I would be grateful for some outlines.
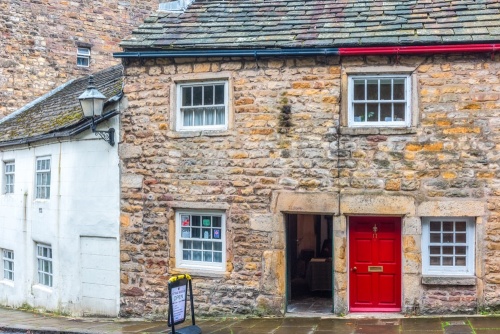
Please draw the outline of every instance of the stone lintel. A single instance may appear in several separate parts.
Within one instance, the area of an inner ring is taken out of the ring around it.
[[[339,197],[338,193],[303,192],[305,193],[284,191],[280,191],[273,194],[271,209],[273,213],[285,212],[292,213],[298,213],[305,214],[303,213],[318,214],[337,214],[338,212]]]
[[[471,217],[477,217],[485,215],[485,201],[476,201],[466,200],[464,201],[456,200],[453,201],[433,201],[423,202],[418,206],[417,211],[417,216],[432,217],[440,217],[444,216],[449,217],[456,217],[460,216]]]
[[[340,206],[341,214],[356,214],[379,215],[409,215],[414,216],[416,209],[413,197],[407,196],[375,195],[363,195],[341,194],[341,204]]]
[[[461,277],[455,276],[422,276],[422,285],[446,285],[469,286],[476,286],[476,276],[465,276]]]
[[[168,203],[168,205],[172,208],[187,209],[210,210],[223,210],[227,211],[230,207],[229,204],[225,203],[219,203],[199,202],[195,202],[177,201],[173,201]]]

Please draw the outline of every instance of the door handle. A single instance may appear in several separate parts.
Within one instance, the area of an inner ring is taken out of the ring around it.
[[[350,270],[353,271],[357,271],[357,267],[354,267]]]

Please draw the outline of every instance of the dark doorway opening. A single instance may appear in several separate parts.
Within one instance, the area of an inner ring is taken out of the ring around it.
[[[332,216],[305,214],[286,214],[286,220],[287,274],[287,312],[296,313],[331,313],[333,307],[332,292],[333,283],[332,238]]]

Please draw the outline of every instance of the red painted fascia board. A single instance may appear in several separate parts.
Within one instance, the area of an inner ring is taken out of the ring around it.
[[[349,48],[339,48],[339,52],[341,56],[370,55],[392,55],[415,54],[426,54],[449,53],[474,52],[495,52],[500,49],[500,44],[459,44],[457,45],[435,45],[413,46],[403,46],[381,47],[371,47]]]

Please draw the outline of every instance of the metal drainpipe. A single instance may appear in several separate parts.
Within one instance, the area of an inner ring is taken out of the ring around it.
[[[339,48],[340,54],[342,56],[369,55],[384,55],[399,54],[399,55],[412,54],[447,53],[474,52],[495,52],[500,49],[500,44],[458,44],[456,45],[432,45],[410,46],[399,46],[377,47],[344,48]]]

